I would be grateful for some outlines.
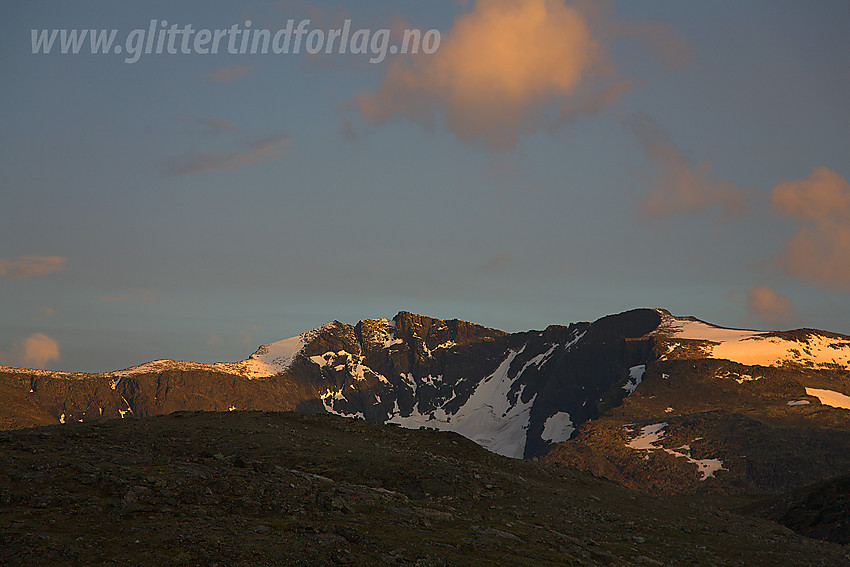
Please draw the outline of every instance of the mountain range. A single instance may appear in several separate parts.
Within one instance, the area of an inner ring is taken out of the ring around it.
[[[508,333],[459,320],[440,320],[403,311],[391,319],[365,319],[354,325],[334,321],[292,338],[264,345],[244,361],[207,364],[163,359],[118,371],[88,374],[0,367],[0,429],[12,429],[51,424],[152,416],[184,410],[197,411],[259,410],[333,414],[408,427],[454,431],[501,455],[573,466],[639,490],[660,493],[780,493],[850,473],[850,336],[810,329],[770,332],[722,328],[690,317],[677,317],[662,309],[637,309],[594,321],[550,326],[540,331]]]

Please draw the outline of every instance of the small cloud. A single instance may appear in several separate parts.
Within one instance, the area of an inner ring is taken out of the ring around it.
[[[59,360],[61,356],[59,345],[56,341],[45,334],[41,333],[34,333],[28,337],[21,343],[15,345],[11,352],[0,352],[0,363],[4,364],[21,365],[34,368],[44,368],[49,362]]]
[[[764,286],[757,286],[748,290],[747,295],[747,307],[750,313],[769,325],[776,328],[790,321],[794,316],[795,308],[790,298],[780,295],[772,288]]]
[[[805,281],[850,289],[850,183],[840,174],[826,167],[818,167],[805,179],[780,183],[772,189],[771,200],[774,207],[780,213],[801,223],[798,233],[788,242],[779,258],[780,265],[788,272]]]
[[[754,190],[750,188],[743,188],[727,181],[713,181],[708,178],[712,164],[705,162],[696,167],[691,161],[673,142],[651,117],[643,113],[635,113],[625,121],[637,137],[642,149],[658,170],[654,188],[650,192],[643,204],[644,213],[651,218],[659,218],[678,213],[702,211],[719,205],[728,213],[739,215],[745,213]]]
[[[37,277],[43,276],[63,269],[67,262],[67,258],[59,256],[36,256],[26,255],[11,259],[0,259],[0,276],[6,276],[18,279]]]
[[[117,296],[110,296],[100,297],[99,301],[108,303],[117,302],[142,302],[152,304],[157,302],[159,294],[147,289],[137,289],[139,290],[134,290],[130,293]]]
[[[268,138],[257,140],[249,144],[243,151],[202,153],[191,155],[181,160],[181,162],[170,169],[170,173],[174,175],[184,175],[204,172],[223,171],[238,169],[250,166],[285,155],[291,147],[291,137],[284,134]]]
[[[510,253],[505,251],[498,254],[482,266],[481,265],[480,271],[487,273],[491,272],[510,264],[512,261],[512,257]]]
[[[220,83],[228,83],[233,82],[238,79],[250,75],[253,71],[253,65],[233,65],[219,68],[207,76],[211,82]]]
[[[37,368],[45,366],[48,362],[61,359],[59,346],[57,342],[48,336],[42,333],[36,333],[23,340],[21,359],[24,364],[31,365]]]

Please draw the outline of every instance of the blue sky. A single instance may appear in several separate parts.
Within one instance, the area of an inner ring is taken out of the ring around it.
[[[658,306],[728,326],[767,328],[817,327],[850,334],[850,110],[850,5],[842,1],[697,2],[659,1],[588,2],[484,0],[372,2],[5,2],[0,10],[0,237],[0,364],[80,371],[107,371],[162,357],[208,362],[244,359],[259,346],[337,319],[349,323],[406,310],[517,331],[596,318],[630,308]],[[150,54],[125,64],[125,54],[32,54],[31,29],[116,29],[118,44],[153,20],[213,30],[246,24],[274,31],[309,17],[309,29],[335,29],[351,18],[353,28],[439,30],[439,48],[431,54],[397,54],[371,65],[368,54]]]

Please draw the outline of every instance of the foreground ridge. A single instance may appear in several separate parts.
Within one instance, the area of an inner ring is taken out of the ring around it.
[[[725,504],[704,499],[651,497],[568,468],[500,457],[455,434],[388,427],[334,416],[265,412],[180,412],[165,416],[0,432],[0,563],[11,566],[100,564],[159,565],[425,565],[442,567],[452,565],[665,565],[832,566],[849,564],[847,550],[837,545],[806,539],[768,521],[738,515]]]

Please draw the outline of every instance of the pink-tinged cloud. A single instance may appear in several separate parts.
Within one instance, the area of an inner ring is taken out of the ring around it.
[[[605,42],[592,28],[590,3],[565,4],[563,0],[478,0],[473,10],[457,18],[449,31],[443,34],[437,51],[429,55],[408,55],[392,58],[378,91],[358,96],[355,101],[360,113],[371,122],[381,124],[396,116],[404,116],[428,126],[436,114],[442,113],[449,130],[464,141],[481,143],[491,148],[504,149],[513,147],[521,134],[569,120],[579,114],[597,111],[623,92],[625,83],[610,64]]]
[[[747,305],[748,311],[762,321],[775,328],[787,323],[794,317],[795,308],[790,298],[780,295],[772,288],[764,286],[757,286],[748,290],[747,295]]]
[[[3,361],[8,361],[12,363],[34,368],[44,368],[49,362],[59,360],[61,357],[60,349],[57,342],[45,334],[41,333],[35,333],[26,338],[22,343],[16,346],[13,352],[2,356]]]
[[[755,193],[752,188],[743,188],[727,181],[716,181],[709,179],[711,163],[702,163],[696,166],[655,122],[650,116],[638,112],[625,120],[637,137],[641,147],[657,170],[653,188],[649,192],[643,203],[643,213],[652,218],[660,218],[674,214],[700,211],[719,206],[728,213],[741,215],[747,211],[749,201]]]
[[[220,68],[207,76],[211,82],[222,83],[228,83],[236,81],[236,80],[249,75],[253,72],[253,66],[249,65],[234,65]]]
[[[284,156],[291,147],[291,137],[285,134],[255,141],[242,151],[232,152],[218,152],[195,154],[183,159],[169,171],[174,175],[184,175],[204,172],[223,171],[238,169],[254,165],[272,159]]]
[[[850,289],[850,184],[840,173],[825,167],[816,167],[806,179],[780,183],[772,189],[771,200],[774,207],[780,213],[801,223],[799,231],[787,244],[779,259],[780,263],[785,270],[801,279],[815,283]]]
[[[158,297],[157,293],[147,289],[138,289],[126,294],[115,296],[106,296],[99,298],[100,301],[109,303],[116,302],[142,302],[152,304],[156,303]]]
[[[18,279],[38,277],[53,273],[63,269],[67,262],[67,258],[59,256],[36,256],[27,255],[9,259],[0,259],[0,276],[6,276]]]

